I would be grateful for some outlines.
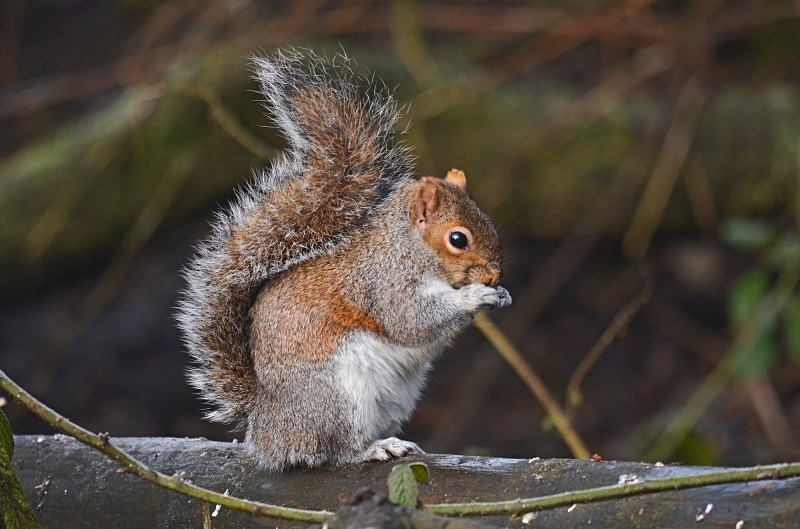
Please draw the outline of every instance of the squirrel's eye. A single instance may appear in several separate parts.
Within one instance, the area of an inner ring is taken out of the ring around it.
[[[462,249],[466,248],[468,244],[468,240],[467,236],[463,233],[459,231],[454,231],[449,234],[449,241],[452,246],[458,249]]]

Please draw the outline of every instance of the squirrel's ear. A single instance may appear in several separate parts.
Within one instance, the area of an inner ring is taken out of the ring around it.
[[[456,187],[466,191],[466,177],[464,172],[460,170],[456,169],[452,169],[446,174],[445,181]]]
[[[423,177],[420,181],[420,183],[416,198],[413,205],[413,211],[416,223],[420,225],[427,223],[430,219],[431,214],[435,212],[439,205],[438,186],[439,186],[438,179],[431,177]]]

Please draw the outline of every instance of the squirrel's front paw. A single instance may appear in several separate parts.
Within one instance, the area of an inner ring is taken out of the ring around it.
[[[497,304],[496,308],[504,308],[510,306],[512,303],[512,299],[509,293],[505,288],[501,286],[497,286],[496,289],[498,294],[499,300],[498,304]]]
[[[496,307],[499,303],[499,296],[496,289],[480,283],[471,283],[458,290],[465,304],[465,308],[471,312],[476,312],[480,310],[490,310]]]
[[[511,297],[507,290],[500,286],[496,287],[492,287],[478,283],[474,283],[462,287],[460,290],[471,310],[476,312],[481,310],[488,311],[498,308],[506,307],[511,304]]]
[[[415,443],[399,439],[395,437],[389,437],[389,438],[378,440],[369,445],[360,456],[360,461],[387,461],[395,457],[401,457],[410,454],[424,454],[425,452]]]

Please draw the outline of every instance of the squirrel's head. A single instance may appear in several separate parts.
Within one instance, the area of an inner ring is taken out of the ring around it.
[[[445,178],[424,177],[419,181],[411,203],[411,218],[425,241],[438,255],[448,282],[456,289],[471,283],[479,283],[495,287],[499,284],[502,276],[501,249],[499,237],[490,219],[469,196],[466,190],[466,178],[463,171],[452,169]]]

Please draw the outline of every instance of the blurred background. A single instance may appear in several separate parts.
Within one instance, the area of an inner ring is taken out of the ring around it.
[[[248,56],[297,45],[331,56],[344,50],[364,72],[375,72],[408,108],[404,141],[414,147],[419,174],[443,175],[453,166],[466,171],[473,196],[495,217],[505,239],[506,284],[516,303],[490,316],[549,390],[551,408],[563,413],[586,449],[602,458],[733,465],[800,459],[800,236],[800,4],[789,0],[459,2],[118,0],[3,0],[0,14],[0,368],[55,409],[91,430],[122,436],[198,436],[227,440],[239,435],[201,420],[202,406],[185,383],[186,358],[173,319],[183,267],[216,211],[253,172],[268,164],[282,144],[270,126],[252,82]],[[474,327],[441,358],[405,435],[431,452],[553,457],[573,456],[540,399]],[[47,427],[10,401],[5,408],[16,433],[49,432]]]

